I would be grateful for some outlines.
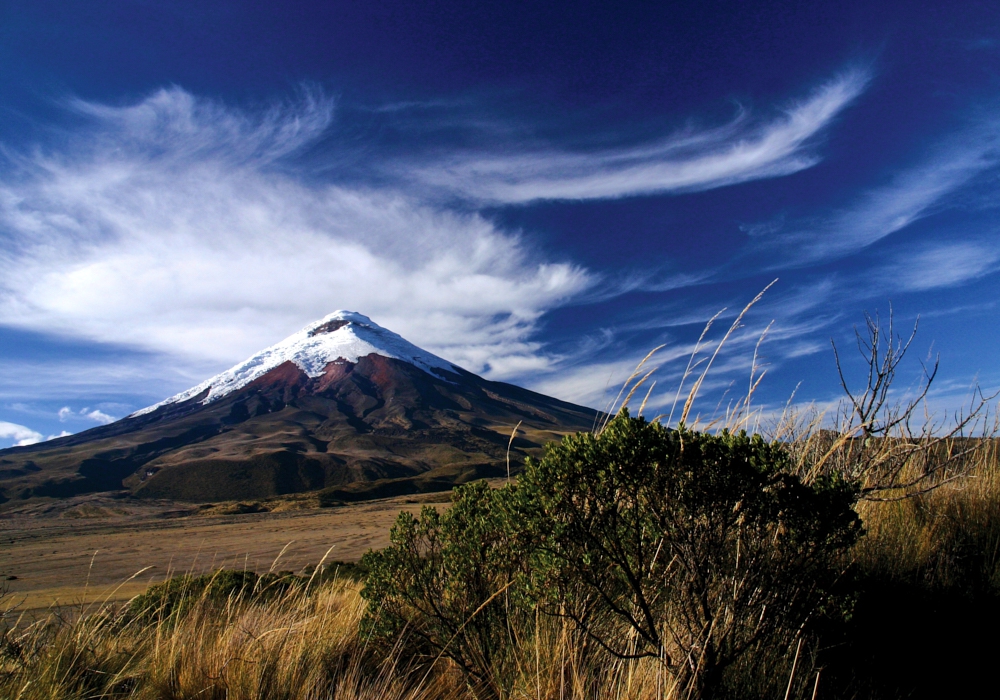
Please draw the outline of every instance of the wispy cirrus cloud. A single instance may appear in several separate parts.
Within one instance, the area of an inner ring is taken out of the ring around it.
[[[100,404],[101,409],[123,415],[162,398],[179,387],[189,387],[209,376],[216,365],[211,362],[196,362],[174,355],[147,354],[143,357],[125,358],[117,357],[82,359],[71,356],[41,360],[10,360],[0,363],[0,401],[21,406],[36,418],[50,418],[53,410],[59,418],[58,408],[50,408],[40,414],[35,402],[59,405],[63,402]],[[105,405],[110,399],[113,404],[116,396],[131,402],[112,406]]]
[[[473,211],[447,209],[426,198],[426,186],[449,182],[471,196],[516,201],[553,197],[596,198],[707,187],[793,172],[816,162],[807,145],[863,90],[869,76],[856,70],[839,75],[767,123],[743,113],[731,123],[714,129],[692,130],[639,146],[585,154],[528,150],[486,160],[477,155],[416,163],[388,160],[406,176],[396,185],[332,184],[307,179],[290,158],[322,140],[335,140],[335,103],[318,90],[302,89],[297,99],[256,109],[236,109],[173,86],[131,104],[109,105],[73,99],[66,106],[80,121],[60,132],[45,146],[2,150],[8,167],[0,177],[0,324],[48,333],[57,328],[70,337],[180,356],[201,366],[235,361],[335,308],[354,308],[467,368],[501,378],[546,371],[560,362],[533,339],[539,318],[548,310],[576,298],[605,298],[629,291],[631,283],[600,285],[594,271],[538,254],[517,231],[506,230]],[[486,168],[484,177],[469,178],[463,168]],[[685,285],[685,279],[671,279],[669,286]]]
[[[723,336],[750,299],[742,295],[718,295],[715,302],[706,299],[695,305],[680,303],[654,313],[628,315],[601,339],[603,347],[612,349],[614,359],[594,359],[595,353],[587,351],[566,355],[556,371],[535,375],[529,380],[530,388],[598,408],[607,407],[648,350],[664,345],[647,363],[644,371],[658,368],[651,380],[657,382],[647,404],[647,414],[668,413],[681,388],[681,404]],[[829,329],[843,318],[829,305],[844,283],[830,275],[792,284],[779,280],[748,312],[720,350],[702,386],[697,409],[707,415],[726,406],[715,406],[724,393],[727,401],[735,401],[747,392],[752,368],[757,378],[763,370],[773,371],[790,360],[829,351]],[[635,399],[637,405],[643,400],[648,384]],[[705,331],[700,344],[697,336]],[[683,379],[690,366],[690,377]]]
[[[297,98],[253,109],[235,110],[215,100],[195,96],[179,87],[163,88],[136,103],[114,106],[77,99],[70,99],[66,105],[69,110],[91,120],[99,129],[88,131],[86,143],[70,135],[74,151],[90,151],[93,158],[105,157],[109,149],[117,148],[123,153],[142,153],[161,162],[183,162],[204,158],[231,163],[252,163],[258,165],[275,162],[314,142],[334,122],[335,102],[317,87],[305,85],[298,90]]]
[[[981,277],[1000,268],[1000,251],[996,244],[983,241],[967,240],[923,245],[901,254],[876,277],[892,280],[893,286],[908,291],[917,291],[956,286]]]
[[[0,176],[0,324],[140,350],[150,355],[127,366],[78,372],[79,362],[48,363],[44,372],[67,381],[34,381],[33,395],[82,404],[102,386],[142,384],[168,395],[271,343],[336,308],[355,308],[436,353],[494,379],[515,378],[556,395],[596,405],[607,379],[594,380],[604,369],[630,371],[634,360],[606,363],[596,351],[590,361],[554,352],[538,339],[541,317],[565,303],[593,303],[636,291],[665,292],[704,282],[712,273],[597,272],[537,251],[522,234],[475,212],[476,206],[550,199],[602,199],[652,193],[693,191],[793,173],[819,162],[815,143],[865,88],[870,76],[862,70],[841,73],[768,119],[745,112],[719,128],[692,129],[638,145],[583,151],[524,145],[515,130],[492,129],[497,150],[451,150],[444,156],[374,160],[369,170],[387,169],[393,177],[376,183],[356,172],[321,180],[295,157],[317,144],[336,151],[336,104],[316,90],[304,90],[296,100],[257,109],[238,109],[170,87],[137,102],[115,106],[72,100],[67,105],[82,121],[42,147],[3,150],[8,167]],[[663,355],[671,367],[689,355],[691,344],[679,343]],[[0,391],[19,400],[27,394],[13,373]],[[466,199],[456,207],[440,193]],[[88,418],[100,422],[112,417],[100,411]],[[158,358],[159,368],[149,372],[148,358]]]
[[[426,162],[396,162],[389,166],[397,175],[458,196],[494,203],[521,203],[539,200],[574,200],[605,199],[648,194],[705,190],[752,180],[788,175],[815,165],[820,157],[809,147],[814,139],[863,92],[871,76],[864,70],[852,70],[839,75],[817,88],[808,98],[790,104],[772,121],[758,120],[743,109],[729,124],[709,129],[692,128],[649,143],[605,149],[575,152],[553,147],[535,147],[501,142],[496,150],[476,150],[454,153]]]
[[[0,222],[5,242],[0,254],[0,324],[44,332],[56,329],[72,337],[182,356],[201,364],[234,362],[336,308],[360,309],[379,322],[475,372],[490,366],[497,377],[539,360],[538,345],[530,340],[538,318],[547,310],[593,286],[596,276],[579,266],[538,255],[517,232],[504,230],[478,214],[443,210],[424,204],[402,191],[310,183],[286,173],[282,158],[318,137],[330,123],[331,106],[313,95],[251,117],[175,88],[158,92],[138,104],[115,107],[73,101],[72,108],[87,118],[87,127],[68,133],[58,147],[7,152],[8,168],[0,178]]]
[[[950,206],[955,206],[957,194],[979,175],[1000,165],[1000,120],[990,117],[982,119],[934,147],[923,161],[894,175],[887,184],[867,190],[847,206],[820,217],[788,221],[781,215],[770,221],[747,225],[743,227],[755,240],[751,249],[778,256],[773,268],[814,264],[850,255]]]

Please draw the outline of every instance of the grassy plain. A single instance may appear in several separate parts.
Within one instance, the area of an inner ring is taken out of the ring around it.
[[[378,500],[320,509],[315,495],[306,494],[267,501],[222,503],[208,506],[92,496],[36,504],[0,515],[0,583],[7,587],[10,601],[18,601],[21,609],[38,610],[57,605],[126,600],[145,589],[149,584],[179,573],[211,571],[220,568],[301,571],[308,565],[316,565],[331,546],[330,559],[355,562],[366,550],[387,545],[390,525],[400,510],[417,510],[425,503],[447,504],[450,494],[440,493]]]

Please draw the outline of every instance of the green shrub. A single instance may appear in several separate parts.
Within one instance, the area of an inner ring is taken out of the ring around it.
[[[830,607],[841,555],[861,533],[861,522],[852,507],[858,494],[853,486],[832,479],[807,487],[792,475],[783,446],[744,433],[711,435],[682,428],[674,430],[621,413],[599,435],[580,433],[548,447],[542,461],[529,461],[519,481],[525,520],[539,535],[532,559],[538,590],[547,591],[546,611],[568,616],[610,652],[619,657],[661,656],[681,683],[693,683],[701,696],[710,696],[722,683],[724,670],[749,652],[787,644],[823,606]]]
[[[617,658],[660,657],[678,681],[702,698],[725,693],[727,668],[734,674],[757,673],[758,660],[782,661],[814,617],[838,610],[833,590],[843,566],[844,554],[861,532],[861,522],[853,509],[857,488],[832,478],[806,487],[793,473],[783,446],[744,433],[712,435],[672,429],[621,413],[599,435],[580,433],[548,447],[541,461],[529,461],[517,485],[493,491],[483,481],[456,489],[453,508],[443,514],[426,507],[418,518],[401,512],[391,533],[391,545],[362,559],[369,572],[362,594],[369,603],[364,621],[367,633],[392,645],[404,632],[411,648],[432,657],[447,656],[457,663],[473,686],[500,696],[514,664],[515,639],[526,634],[535,611],[571,619],[584,635]]]
[[[453,506],[443,514],[426,506],[418,518],[406,512],[400,513],[390,533],[391,544],[383,550],[366,553],[361,564],[369,570],[362,594],[369,606],[362,624],[364,633],[392,645],[403,632],[410,651],[434,659],[444,655],[457,663],[475,689],[491,695],[498,694],[513,645],[513,630],[520,627],[530,605],[524,594],[527,569],[524,538],[527,533],[512,519],[515,487],[493,490],[483,480],[456,488]]]

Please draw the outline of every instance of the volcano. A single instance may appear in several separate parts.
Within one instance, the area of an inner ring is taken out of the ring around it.
[[[193,502],[257,499],[298,492],[320,490],[322,502],[348,501],[446,489],[464,481],[507,474],[508,445],[513,466],[567,432],[593,429],[597,412],[505,383],[486,380],[416,346],[357,312],[337,311],[197,386],[108,425],[43,443],[0,451],[0,502],[111,491],[142,498],[162,498]]]

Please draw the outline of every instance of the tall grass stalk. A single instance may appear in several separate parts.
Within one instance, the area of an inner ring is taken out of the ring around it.
[[[419,684],[411,668],[396,665],[396,660],[374,665],[356,631],[364,605],[353,582],[338,582],[306,590],[305,586],[292,587],[277,597],[231,595],[222,600],[200,596],[179,615],[160,609],[151,617],[129,614],[128,608],[105,603],[72,618],[58,614],[30,624],[13,619],[4,631],[0,667],[0,697],[28,700],[58,698],[273,698],[284,700],[315,698],[369,698],[383,700],[456,697],[459,689],[452,674],[440,673]]]
[[[315,585],[310,592],[300,585],[275,598],[229,596],[220,600],[201,594],[176,618],[164,608],[149,619],[127,615],[127,607],[104,602],[73,618],[54,614],[33,624],[19,625],[16,621],[7,628],[0,663],[0,697],[23,700],[104,698],[155,699],[205,698],[302,700],[319,698],[389,700],[439,700],[482,697],[478,689],[465,686],[457,669],[446,659],[402,659],[395,653],[387,659],[369,649],[357,626],[364,607],[357,582],[342,581]],[[537,615],[533,623],[512,633],[513,654],[518,658],[511,677],[501,679],[505,698],[560,700],[636,700],[691,698],[691,688],[679,687],[658,658],[618,659],[604,653],[563,619]]]

